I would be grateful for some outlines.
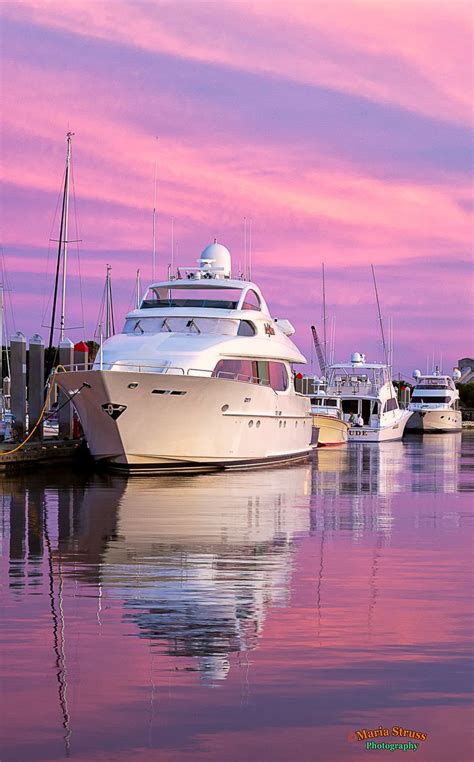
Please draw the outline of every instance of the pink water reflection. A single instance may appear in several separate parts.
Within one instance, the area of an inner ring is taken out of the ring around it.
[[[75,760],[148,759],[180,760],[317,759],[353,760],[366,755],[363,743],[347,740],[356,729],[399,726],[429,734],[416,756],[428,760],[470,760],[469,717],[471,523],[470,478],[474,438],[438,439],[426,443],[418,439],[382,450],[343,450],[320,454],[313,465],[280,470],[157,481],[72,477],[60,484],[51,475],[3,482],[6,553],[1,563],[6,582],[4,668],[5,760],[60,760],[68,753]],[[444,472],[431,466],[444,462]]]

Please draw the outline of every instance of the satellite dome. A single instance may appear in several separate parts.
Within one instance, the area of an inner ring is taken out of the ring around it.
[[[420,370],[419,369],[415,369],[412,374],[412,377],[415,379],[419,379],[421,376],[422,375]]]
[[[461,379],[462,374],[459,368],[458,369],[457,367],[453,369],[453,378],[455,381],[459,381],[460,377]]]
[[[354,364],[361,364],[366,361],[365,360],[365,355],[361,353],[357,352],[354,352],[351,357],[351,363]]]
[[[202,252],[199,261],[199,265],[200,269],[212,273],[212,277],[223,278],[231,278],[231,256],[230,252],[224,245],[217,243],[216,238],[213,243],[208,245]]]

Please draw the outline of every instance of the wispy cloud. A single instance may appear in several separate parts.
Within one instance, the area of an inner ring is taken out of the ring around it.
[[[22,273],[45,271],[41,258],[55,231],[53,219],[64,167],[66,130],[75,130],[73,150],[79,230],[90,299],[98,300],[106,261],[113,260],[115,276],[124,286],[117,302],[126,310],[128,281],[137,266],[149,273],[154,167],[157,171],[157,240],[159,272],[165,273],[170,257],[170,230],[172,217],[179,260],[192,263],[205,243],[216,235],[234,251],[234,265],[242,258],[242,218],[253,218],[255,260],[264,283],[271,285],[270,268],[287,287],[288,317],[303,328],[312,317],[296,298],[301,280],[324,261],[340,273],[338,302],[347,335],[369,330],[362,314],[371,300],[348,286],[357,268],[373,264],[393,268],[387,303],[397,313],[416,308],[420,292],[414,274],[424,280],[425,335],[446,333],[437,323],[439,302],[465,317],[470,285],[461,267],[472,251],[472,142],[468,104],[471,98],[469,14],[467,3],[384,2],[350,0],[310,3],[209,3],[89,2],[31,2],[3,4],[4,50],[3,64],[4,234],[6,253],[19,289]],[[444,262],[451,264],[450,287],[435,265]]]

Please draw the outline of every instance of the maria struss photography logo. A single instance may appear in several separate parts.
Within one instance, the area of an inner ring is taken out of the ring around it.
[[[368,751],[417,751],[422,743],[426,742],[428,735],[426,732],[419,730],[414,730],[395,725],[388,727],[380,725],[374,729],[363,728],[357,729],[350,733],[348,737],[348,741],[360,744]]]

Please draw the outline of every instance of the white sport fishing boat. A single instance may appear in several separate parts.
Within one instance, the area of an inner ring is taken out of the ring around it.
[[[196,268],[178,268],[176,278],[152,284],[139,307],[127,315],[123,332],[104,342],[92,370],[75,370],[57,376],[57,383],[72,396],[93,458],[110,467],[143,472],[153,469],[168,471],[197,471],[277,463],[306,457],[315,442],[309,400],[294,390],[292,364],[307,362],[290,338],[294,331],[289,321],[273,319],[258,287],[250,281],[232,278],[230,251],[216,241],[205,248]]]
[[[328,396],[326,388],[326,381],[317,377],[304,377],[302,381],[302,390],[310,399],[313,424],[318,430],[318,447],[333,447],[347,443],[350,426],[344,419],[341,400],[338,396]]]
[[[407,422],[412,412],[399,408],[396,391],[391,380],[390,366],[386,364],[366,362],[365,355],[357,352],[352,354],[350,363],[329,365],[326,369],[327,381],[326,392],[328,396],[340,399],[344,421],[350,424],[348,435],[348,442],[377,442],[401,439]]]
[[[438,433],[443,432],[462,431],[462,416],[459,406],[459,392],[455,385],[455,381],[459,381],[462,373],[455,367],[452,377],[440,373],[438,368],[431,374],[422,375],[421,370],[415,370],[412,375],[416,382],[408,408],[412,415],[407,425],[407,430]]]

